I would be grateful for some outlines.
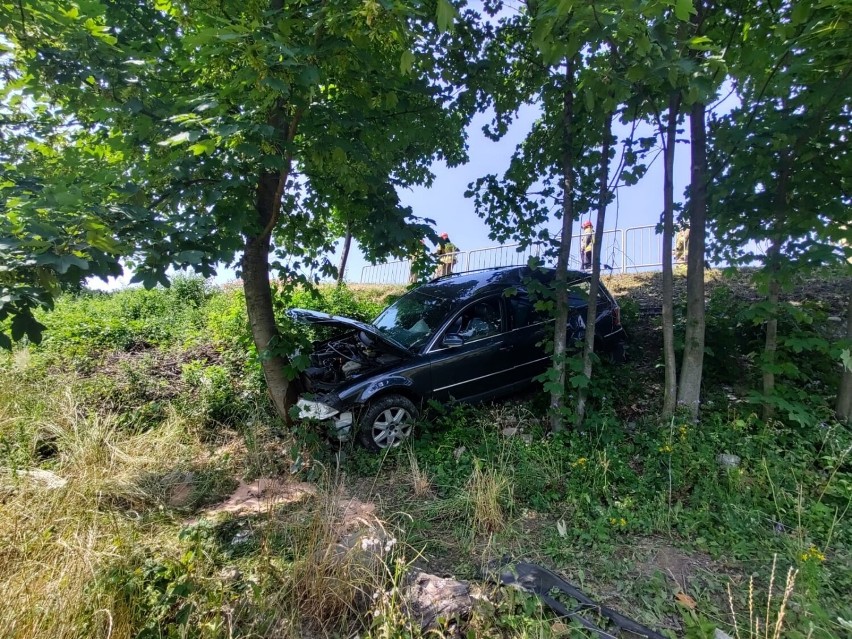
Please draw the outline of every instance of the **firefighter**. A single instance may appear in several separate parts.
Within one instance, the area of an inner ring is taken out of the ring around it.
[[[591,270],[592,266],[592,262],[594,241],[594,230],[592,222],[590,220],[586,220],[583,224],[581,243],[582,270]]]
[[[677,232],[675,240],[675,261],[678,263],[686,263],[688,258],[689,230],[689,226],[685,226]]]
[[[458,249],[449,241],[448,233],[443,232],[440,237],[435,254],[438,258],[438,266],[436,272],[437,277],[445,276],[451,274],[457,261],[457,255]]]

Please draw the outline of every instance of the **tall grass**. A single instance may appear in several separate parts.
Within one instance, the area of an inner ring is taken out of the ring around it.
[[[50,471],[67,482],[63,487],[53,488],[34,478],[7,467],[1,477],[3,498],[0,502],[0,602],[0,624],[5,636],[22,639],[133,636],[126,616],[107,593],[92,590],[102,568],[122,557],[137,543],[141,531],[140,514],[131,506],[154,503],[156,497],[146,492],[141,478],[173,467],[184,456],[191,453],[191,439],[182,420],[174,415],[161,428],[136,435],[121,430],[114,415],[85,415],[71,393],[65,389],[44,395],[42,418],[29,424],[30,428],[53,442],[56,453],[50,461]],[[14,415],[15,429],[11,434],[8,429],[15,404],[5,383],[0,390],[0,414],[7,416],[2,430],[3,437],[19,435],[23,415]],[[31,388],[16,391],[35,392]]]
[[[9,445],[14,439],[51,441],[51,456],[43,460],[29,443],[17,449],[16,464],[9,464],[9,454],[0,464],[0,602],[0,635],[5,639],[110,639],[149,636],[233,637],[332,636],[345,628],[363,631],[377,602],[382,602],[382,620],[401,618],[398,601],[383,594],[395,578],[394,536],[372,513],[353,512],[340,478],[319,478],[317,492],[294,512],[280,513],[270,506],[268,513],[244,519],[250,529],[258,532],[259,546],[240,560],[233,558],[235,545],[215,538],[229,521],[186,520],[184,512],[168,505],[177,470],[196,467],[211,454],[194,422],[170,408],[162,423],[140,432],[129,429],[115,414],[98,412],[80,403],[72,375],[39,394],[36,414],[27,413],[35,405],[21,400],[21,393],[38,394],[34,385],[10,387],[7,369],[0,369],[0,437]],[[240,456],[226,476],[237,469],[261,473],[257,451],[228,445],[226,455]],[[64,480],[65,484],[55,488],[39,479],[43,476]],[[255,436],[271,438],[269,431],[255,428]],[[240,575],[231,581],[221,575],[230,572]]]

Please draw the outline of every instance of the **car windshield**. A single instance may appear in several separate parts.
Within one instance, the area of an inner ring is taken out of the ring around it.
[[[398,300],[379,315],[372,323],[379,331],[401,344],[409,348],[414,348],[424,345],[447,317],[450,307],[450,301],[443,298],[430,296],[417,291],[413,291]]]

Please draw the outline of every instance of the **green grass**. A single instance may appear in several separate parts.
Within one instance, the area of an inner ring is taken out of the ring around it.
[[[716,627],[733,634],[732,606],[743,638],[756,609],[765,624],[769,582],[774,583],[767,617],[780,615],[787,566],[799,571],[784,610],[783,637],[839,637],[848,632],[852,586],[852,431],[830,419],[831,392],[837,376],[836,340],[824,330],[829,309],[820,299],[808,299],[786,316],[782,397],[793,407],[775,421],[763,422],[749,396],[758,372],[756,360],[724,358],[750,353],[760,330],[739,330],[750,311],[735,287],[713,289],[708,331],[719,351],[710,357],[701,423],[659,421],[654,327],[635,312],[632,339],[643,346],[627,367],[599,366],[584,431],[555,436],[546,433],[545,402],[536,392],[494,406],[431,408],[409,447],[378,456],[348,445],[337,452],[312,431],[288,432],[270,410],[248,331],[242,294],[186,279],[172,289],[66,296],[42,321],[49,326],[45,343],[0,356],[0,594],[3,637],[247,637],[312,636],[417,637],[420,633],[398,602],[404,572],[411,565],[472,580],[485,592],[461,630],[477,638],[581,636],[520,592],[494,590],[481,580],[484,565],[506,555],[529,559],[560,571],[590,596],[672,636],[710,637]],[[354,554],[339,562],[329,552],[341,534],[340,496],[374,502],[383,527],[398,540],[392,555],[366,567]],[[239,482],[260,477],[312,482],[316,493],[257,515],[204,516],[205,509],[227,496]],[[302,306],[369,320],[398,289],[321,287],[317,294],[299,290],[277,298],[276,310]],[[67,483],[52,489],[33,470],[49,472]],[[719,464],[720,453],[740,457],[734,469]]]

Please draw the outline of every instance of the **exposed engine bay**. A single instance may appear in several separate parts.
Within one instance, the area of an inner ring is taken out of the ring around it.
[[[399,361],[401,357],[381,351],[380,345],[364,331],[356,331],[347,335],[322,342],[315,343],[310,359],[310,366],[303,372],[303,380],[307,390],[311,392],[329,392],[342,382],[379,368]]]

